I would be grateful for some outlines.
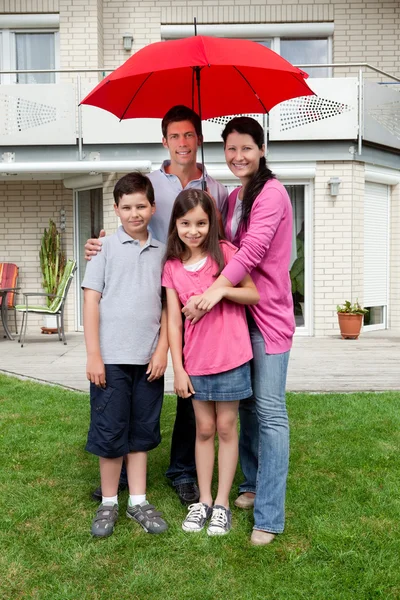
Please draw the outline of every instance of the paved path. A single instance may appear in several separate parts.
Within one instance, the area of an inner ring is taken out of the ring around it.
[[[365,333],[357,340],[342,340],[339,336],[322,338],[302,337],[295,337],[289,365],[288,391],[333,392],[400,390],[400,331],[379,331]],[[68,333],[66,346],[56,340],[55,336],[29,336],[23,348],[15,341],[11,341],[0,338],[0,371],[61,385],[77,390],[88,391],[88,383],[85,377],[85,348],[82,333]],[[169,365],[166,377],[166,392],[172,392],[172,370]]]

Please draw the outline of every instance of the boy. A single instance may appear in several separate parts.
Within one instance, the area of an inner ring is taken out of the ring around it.
[[[186,106],[178,105],[173,107],[167,112],[162,121],[162,142],[169,154],[169,160],[164,161],[160,169],[147,175],[154,187],[157,208],[157,212],[149,227],[155,237],[165,243],[173,204],[178,193],[184,189],[193,188],[201,189],[202,166],[196,162],[197,149],[201,142],[201,123],[199,115]],[[194,449],[196,432],[192,403],[178,397],[176,416],[171,443],[170,462],[167,475],[183,504],[198,503],[199,493],[196,483],[196,475]],[[220,213],[224,214],[228,195],[226,188],[212,178],[206,173],[206,183]],[[90,239],[87,243],[85,256],[88,260],[101,249],[102,240]],[[100,499],[101,490],[98,488],[93,494],[94,499]],[[126,486],[121,476],[121,490]]]
[[[112,534],[118,515],[118,484],[123,458],[127,467],[129,494],[127,516],[136,521],[149,533],[161,533],[168,528],[160,513],[146,500],[147,452],[160,444],[160,415],[163,398],[163,377],[167,364],[168,347],[165,311],[162,307],[161,292],[161,274],[164,245],[154,239],[148,229],[149,222],[155,211],[154,190],[148,178],[139,173],[132,173],[120,178],[114,189],[114,210],[122,223],[117,232],[103,240],[103,250],[88,263],[82,286],[84,290],[84,326],[87,355],[87,376],[90,381],[91,420],[86,449],[99,457],[102,494],[102,502],[93,521],[91,530],[92,536],[105,537]]]

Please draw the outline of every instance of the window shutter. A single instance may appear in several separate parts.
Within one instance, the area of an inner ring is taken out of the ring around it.
[[[386,306],[388,302],[389,236],[389,190],[387,185],[366,182],[365,187],[364,220],[364,306],[368,307],[377,306]]]

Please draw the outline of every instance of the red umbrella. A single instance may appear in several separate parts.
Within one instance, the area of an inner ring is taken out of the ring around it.
[[[157,42],[149,45],[138,51],[99,84],[81,103],[103,108],[121,119],[145,117],[150,118],[161,118],[173,105],[182,104],[192,107],[203,119],[240,113],[265,113],[278,103],[296,97],[314,94],[305,81],[307,74],[292,65],[276,53],[255,42],[244,40],[197,36],[177,40]]]

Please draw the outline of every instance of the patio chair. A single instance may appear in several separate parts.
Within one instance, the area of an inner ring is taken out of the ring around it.
[[[76,261],[72,260],[68,260],[66,264],[63,276],[59,284],[55,294],[37,293],[23,293],[25,300],[25,304],[16,305],[16,310],[23,313],[23,317],[21,327],[20,339],[19,339],[22,348],[24,344],[27,326],[28,314],[31,313],[56,316],[59,341],[63,341],[65,346],[67,344],[65,335],[64,322],[64,311],[66,298],[76,269]],[[29,297],[49,297],[54,299],[49,307],[29,304]]]
[[[18,279],[19,270],[18,266],[12,263],[0,263],[0,288],[16,288]],[[17,328],[17,321],[15,305],[16,292],[9,292],[7,295],[7,306],[8,310],[14,310],[15,328],[15,332],[18,333]],[[3,299],[0,296],[0,308]]]

